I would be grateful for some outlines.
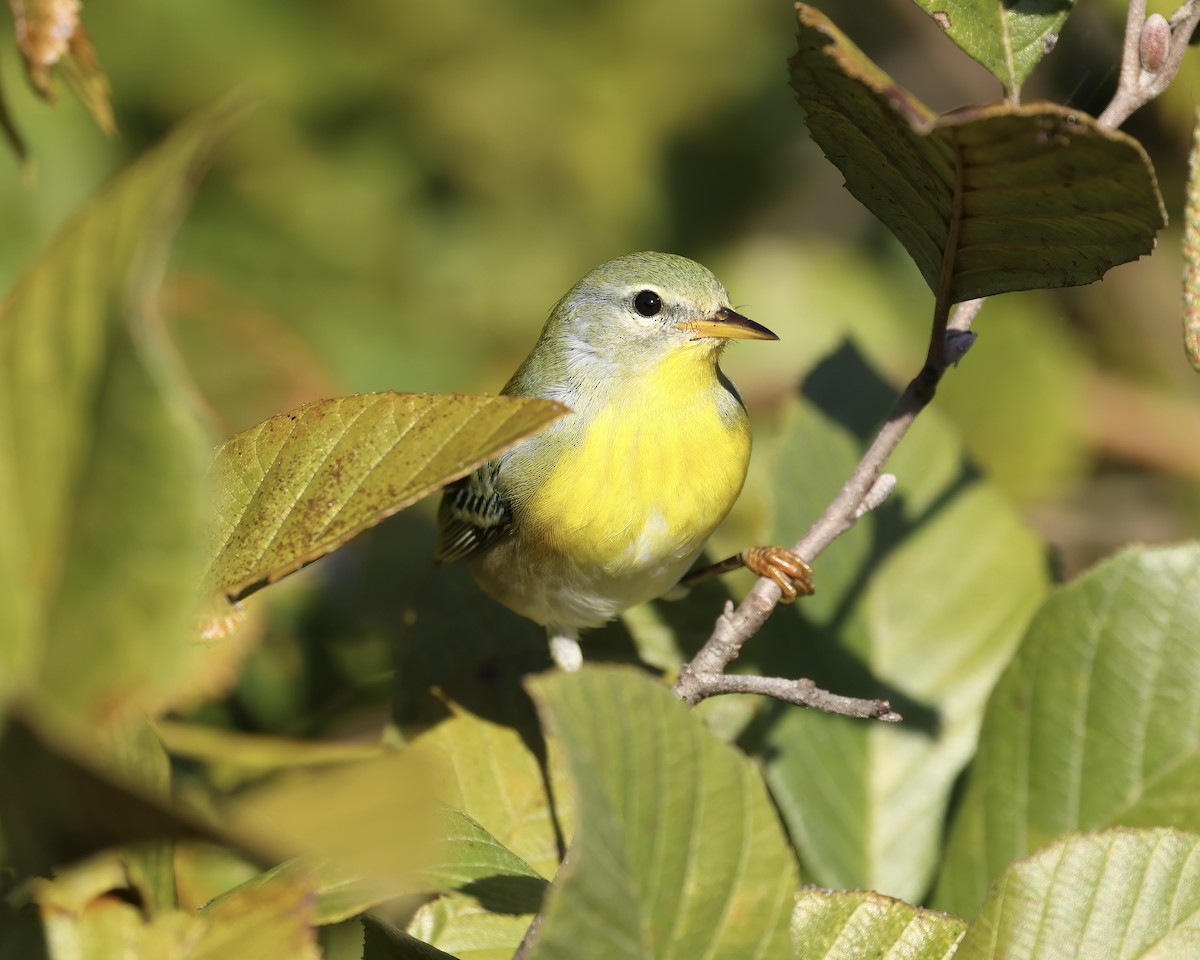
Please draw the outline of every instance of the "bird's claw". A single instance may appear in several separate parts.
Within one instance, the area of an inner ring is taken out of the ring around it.
[[[780,589],[782,602],[791,603],[799,596],[808,596],[815,592],[812,567],[807,561],[792,551],[780,546],[755,546],[742,551],[742,559],[746,567],[759,576],[772,580]]]

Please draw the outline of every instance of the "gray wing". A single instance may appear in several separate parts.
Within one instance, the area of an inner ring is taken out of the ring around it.
[[[509,528],[512,517],[510,507],[498,491],[496,481],[501,462],[497,460],[485,464],[473,473],[445,488],[438,514],[438,532],[434,555],[435,563],[440,565],[464,558],[487,546],[498,538]]]

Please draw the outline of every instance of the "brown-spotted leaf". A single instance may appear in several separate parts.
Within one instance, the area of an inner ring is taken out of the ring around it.
[[[1136,139],[1102,127],[1088,115],[1052,104],[992,105],[938,116],[871,62],[821,13],[800,3],[797,52],[790,61],[791,82],[814,140],[844,175],[847,189],[893,232],[913,258],[929,286],[953,302],[1010,291],[1084,284],[1100,278],[1109,268],[1152,251],[1156,231],[1165,224],[1165,213],[1150,161]]]
[[[211,565],[205,579],[205,586],[236,600],[328,553],[362,531],[452,481],[566,413],[562,404],[539,399],[465,394],[432,395],[385,392],[318,401],[267,420],[231,438],[218,449],[211,471],[217,502],[211,540]]]

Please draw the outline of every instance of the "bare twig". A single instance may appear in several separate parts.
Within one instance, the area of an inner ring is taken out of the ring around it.
[[[929,403],[946,368],[957,363],[975,340],[970,328],[986,298],[960,303],[949,320],[949,268],[956,253],[960,214],[957,204],[962,191],[956,190],[956,207],[951,216],[925,366],[897,400],[881,430],[831,505],[793,549],[809,562],[890,494],[890,486],[878,497],[882,468],[921,410]],[[691,705],[711,696],[732,692],[759,693],[799,705],[859,717],[898,720],[885,701],[857,700],[822,691],[809,681],[724,674],[724,670],[738,655],[743,644],[759,631],[780,600],[780,589],[768,579],[761,579],[736,609],[729,603],[717,621],[712,635],[690,663],[683,666],[674,686],[678,696]],[[1189,40],[1200,19],[1200,0],[1185,0],[1168,21],[1158,15],[1145,16],[1145,0],[1130,0],[1118,90],[1098,122],[1113,129],[1167,87],[1177,72]],[[961,184],[961,166],[956,172]]]
[[[775,699],[836,714],[866,719],[876,719],[887,722],[899,722],[903,718],[884,700],[850,698],[819,689],[812,680],[804,679],[795,680],[733,674],[695,675],[688,685],[694,697],[689,703],[695,703],[710,696],[734,693],[767,695]]]
[[[1100,124],[1115,129],[1125,122],[1135,111],[1161,94],[1175,77],[1191,37],[1200,19],[1200,0],[1188,0],[1179,7],[1168,21],[1158,14],[1145,18],[1146,0],[1130,0],[1117,90],[1112,100],[1097,120]]]

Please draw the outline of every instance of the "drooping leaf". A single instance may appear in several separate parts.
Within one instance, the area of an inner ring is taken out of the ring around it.
[[[1019,651],[992,694],[965,795],[950,837],[934,903],[938,908],[970,917],[1005,865],[1070,831],[1122,826],[1171,826],[1200,831],[1200,650],[1195,641],[1200,615],[1200,545],[1127,550],[1054,593],[1032,622]]]
[[[1183,244],[1184,273],[1183,328],[1185,354],[1195,369],[1200,371],[1200,109],[1195,116],[1192,148],[1189,158],[1189,171]]]
[[[1200,947],[1200,837],[1170,829],[1143,829],[1066,836],[1027,859],[1011,864],[992,888],[978,916],[971,922],[955,956],[957,960],[1041,960],[1048,957],[1111,957],[1126,960],[1194,957]]]
[[[934,292],[944,291],[950,303],[1015,290],[1083,284],[1098,279],[1112,266],[1149,253],[1166,216],[1150,161],[1137,140],[1099,126],[1091,116],[1051,104],[999,105],[964,109],[940,117],[879,69],[821,13],[801,3],[799,10],[798,51],[790,61],[792,83],[814,140],[845,177],[847,189],[897,236]]]
[[[570,770],[578,805],[578,824],[565,863],[548,893],[530,956],[540,958],[705,956],[710,958],[785,955],[788,942],[788,918],[797,879],[796,866],[758,772],[749,760],[716,738],[667,689],[634,669],[586,667],[578,673],[537,677],[529,682],[531,693]]]
[[[1059,31],[1073,9],[1075,0],[1047,4],[1042,0],[915,0],[958,46],[989,70],[1008,91],[1016,93],[1033,68],[1056,46]]]
[[[935,409],[925,410],[887,466],[899,480],[892,498],[832,544],[815,562],[817,594],[775,614],[745,650],[767,675],[812,678],[819,686],[849,695],[888,698],[905,719],[900,725],[869,723],[768,703],[761,724],[767,779],[797,847],[805,874],[825,887],[870,889],[916,902],[924,895],[937,864],[952,785],[973,753],[986,699],[1045,591],[1047,578],[1041,544],[1024,526],[1016,510],[970,467],[958,441]],[[771,542],[790,542],[818,517],[853,468],[895,395],[849,346],[814,369],[801,389],[806,398],[789,411],[774,460],[776,516]]]
[[[197,664],[188,644],[203,533],[203,476],[206,444],[186,403],[175,366],[152,309],[167,240],[204,157],[233,114],[224,107],[185,127],[135,164],[78,214],[11,292],[0,311],[0,690],[35,682],[62,705],[98,721],[115,721],[141,710],[155,709]]]
[[[332,551],[355,535],[473,469],[562,415],[566,408],[552,401],[495,396],[376,393],[318,401],[265,421],[223,443],[210,470],[217,498],[216,517],[211,533],[211,565],[204,579],[207,588],[238,598]]]
[[[791,926],[793,960],[859,960],[866,955],[879,960],[947,960],[953,955],[966,927],[965,921],[918,907],[869,891],[836,891],[805,887],[798,895]]]

